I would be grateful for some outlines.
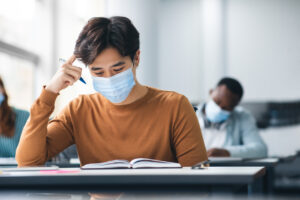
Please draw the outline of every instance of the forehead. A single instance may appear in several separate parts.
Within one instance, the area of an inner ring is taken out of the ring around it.
[[[228,89],[226,85],[220,85],[219,87],[218,85],[214,91],[213,95],[218,98],[221,99],[231,102],[235,104],[236,103],[238,103],[239,99],[238,95],[237,95],[233,93]]]
[[[228,89],[226,85],[219,85],[221,86],[217,86],[215,90],[214,90],[216,95],[225,98],[223,97],[227,98],[231,98],[234,94]]]
[[[120,54],[117,49],[110,47],[105,49],[95,58],[94,62],[89,65],[89,66],[93,67],[94,66],[100,67],[104,67],[108,65],[112,65],[116,63],[117,62],[122,61],[126,62],[129,59],[128,56],[125,56],[125,57]]]

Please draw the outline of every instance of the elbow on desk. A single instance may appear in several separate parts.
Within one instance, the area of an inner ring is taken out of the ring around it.
[[[17,162],[19,168],[20,167],[37,166],[44,165],[46,161],[46,159],[40,156],[35,156],[29,152],[25,150],[24,150],[18,146],[17,150],[16,148],[16,153],[15,158]]]
[[[261,157],[268,157],[268,149],[265,143],[264,145],[262,145],[260,152],[261,150]]]
[[[257,144],[255,149],[256,149],[257,158],[264,158],[268,157],[268,149],[267,145],[263,142],[262,142],[258,144]]]
[[[233,146],[227,147],[227,149],[230,153],[231,157],[251,158],[264,158],[268,156],[268,150],[266,145],[264,144],[259,144],[261,145],[254,144],[256,145],[250,145],[243,147],[237,147]]]

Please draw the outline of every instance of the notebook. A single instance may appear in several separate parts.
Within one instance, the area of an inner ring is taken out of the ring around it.
[[[181,166],[179,163],[163,161],[145,158],[138,158],[136,159],[130,161],[130,162],[126,160],[115,160],[99,163],[95,163],[87,164],[81,167],[81,169],[85,170],[86,169],[122,169],[127,168],[132,169],[145,168],[181,168]]]

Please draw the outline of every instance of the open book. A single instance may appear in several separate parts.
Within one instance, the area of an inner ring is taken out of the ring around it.
[[[135,169],[140,168],[181,168],[181,166],[179,163],[163,161],[145,158],[138,158],[128,162],[130,161],[124,160],[115,160],[99,163],[95,163],[87,164],[81,167],[81,169],[114,169],[131,168]]]

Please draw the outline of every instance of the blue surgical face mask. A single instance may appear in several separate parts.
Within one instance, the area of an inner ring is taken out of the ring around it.
[[[111,77],[106,78],[104,77],[98,77],[92,76],[93,82],[93,86],[96,91],[100,93],[106,98],[113,103],[120,103],[124,101],[128,96],[132,89],[135,84],[132,68],[130,68],[126,70]]]
[[[0,107],[5,99],[5,97],[3,93],[0,93]]]
[[[231,113],[231,112],[224,110],[221,109],[214,101],[215,100],[211,100],[206,104],[205,109],[205,113],[208,120],[213,123],[219,123],[227,120],[229,117]]]

